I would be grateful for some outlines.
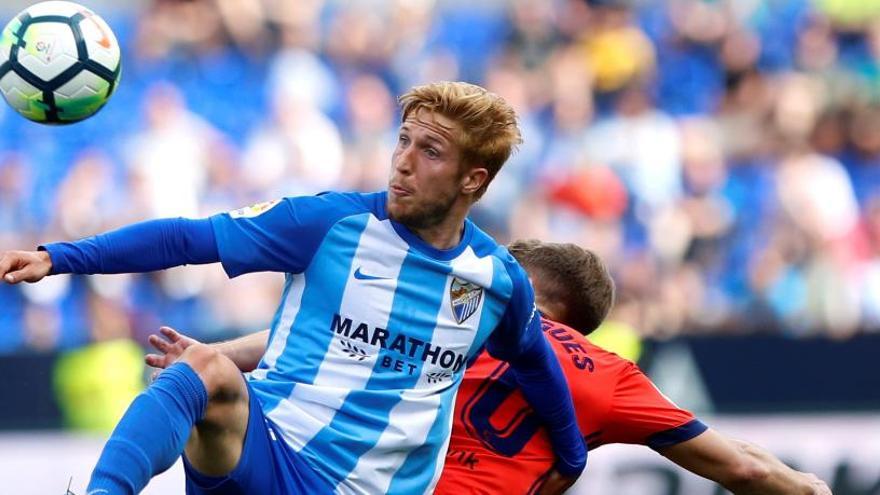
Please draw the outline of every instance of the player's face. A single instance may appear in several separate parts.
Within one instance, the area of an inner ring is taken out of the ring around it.
[[[458,125],[444,116],[424,110],[420,110],[407,118],[401,125],[397,145],[392,157],[392,167],[388,190],[388,211],[391,218],[411,228],[419,229],[433,227],[445,219],[454,205],[462,195],[463,165],[460,160],[460,148],[454,138]]]

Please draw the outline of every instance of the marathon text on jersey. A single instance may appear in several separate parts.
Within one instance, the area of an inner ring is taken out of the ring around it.
[[[371,326],[363,322],[354,322],[349,318],[340,316],[338,313],[333,315],[331,326],[331,331],[340,336],[359,341],[365,344],[396,352],[403,356],[415,359],[457,372],[463,368],[467,359],[465,355],[404,334],[391,332],[384,328]]]

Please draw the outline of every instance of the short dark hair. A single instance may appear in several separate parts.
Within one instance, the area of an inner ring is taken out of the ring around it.
[[[544,301],[560,309],[561,314],[553,314],[554,319],[575,329],[586,335],[595,330],[608,314],[614,299],[615,286],[607,268],[601,259],[593,252],[571,243],[546,243],[536,240],[518,240],[507,246],[510,252],[529,274],[536,292],[536,302]]]

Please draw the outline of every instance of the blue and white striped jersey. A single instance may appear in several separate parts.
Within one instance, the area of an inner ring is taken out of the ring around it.
[[[230,277],[257,270],[286,272],[286,284],[272,325],[268,348],[250,382],[270,422],[293,452],[305,459],[339,493],[388,493],[409,494],[430,492],[440,474],[451,427],[454,398],[467,362],[485,344],[496,357],[509,358],[542,336],[531,287],[524,272],[506,250],[468,221],[460,245],[450,250],[435,250],[400,224],[389,219],[385,207],[387,194],[332,193],[280,200],[211,217],[222,263]]]

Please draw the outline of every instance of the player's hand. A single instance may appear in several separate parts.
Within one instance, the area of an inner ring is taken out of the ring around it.
[[[811,473],[803,473],[806,480],[810,487],[811,491],[807,492],[811,495],[832,495],[832,492],[829,486],[822,480],[815,475]]]
[[[0,254],[0,275],[6,283],[12,284],[16,284],[20,282],[37,282],[49,274],[52,267],[52,263],[48,253],[44,251],[8,251]]]
[[[553,469],[543,484],[538,492],[538,495],[559,495],[564,493],[577,481],[578,477],[564,476],[555,469]]]
[[[200,343],[198,341],[186,336],[167,326],[162,326],[159,330],[162,336],[155,334],[151,334],[148,338],[149,343],[160,353],[156,354],[147,354],[145,357],[146,364],[152,367],[164,369],[174,363],[189,346]],[[152,378],[159,373],[157,371]]]

